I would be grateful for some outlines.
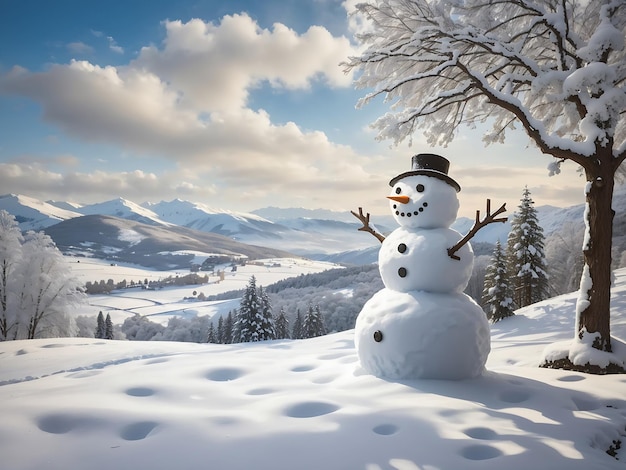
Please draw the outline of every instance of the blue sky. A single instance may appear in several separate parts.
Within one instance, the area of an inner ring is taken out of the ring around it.
[[[411,155],[422,152],[437,152],[451,160],[450,175],[461,184],[461,215],[471,215],[490,197],[495,205],[506,201],[511,212],[517,206],[524,184],[528,186],[537,205],[549,204],[563,206],[582,202],[583,182],[572,167],[564,167],[561,176],[549,178],[546,168],[551,159],[530,146],[522,132],[511,137],[506,144],[484,148],[478,130],[464,132],[447,148],[430,148],[418,134],[411,146],[390,147],[391,142],[377,142],[368,125],[388,109],[379,101],[357,110],[354,105],[366,91],[354,89],[351,76],[344,74],[338,63],[359,50],[342,0],[197,1],[110,1],[106,2],[5,0],[0,6],[0,189],[39,198],[91,203],[123,196],[136,202],[185,199],[224,209],[247,211],[266,206],[320,208],[343,211],[362,206],[373,213],[387,213],[388,180],[409,169]]]

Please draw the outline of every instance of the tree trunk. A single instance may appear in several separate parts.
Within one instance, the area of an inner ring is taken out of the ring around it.
[[[586,168],[586,176],[588,184],[588,189],[586,197],[587,207],[585,214],[587,229],[586,240],[583,247],[583,252],[585,264],[588,268],[589,279],[585,279],[588,270],[583,270],[583,275],[577,308],[577,319],[576,330],[579,340],[589,334],[597,336],[593,342],[593,347],[602,351],[611,352],[610,323],[610,312],[611,264],[612,237],[614,212],[612,208],[612,201],[614,185],[614,172],[611,153],[604,150],[605,155],[598,154],[597,164],[591,170]]]

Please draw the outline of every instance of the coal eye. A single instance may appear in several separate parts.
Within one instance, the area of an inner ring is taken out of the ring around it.
[[[399,187],[397,187],[395,191],[397,193],[395,194],[400,194],[401,192],[401,188]]]
[[[417,192],[421,193],[422,192],[426,189],[425,188],[423,184],[418,184],[416,187]]]

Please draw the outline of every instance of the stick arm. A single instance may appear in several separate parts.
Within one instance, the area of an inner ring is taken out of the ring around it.
[[[385,237],[374,229],[370,224],[369,220],[370,220],[370,213],[363,214],[362,206],[358,208],[358,214],[351,210],[351,214],[355,216],[364,225],[357,230],[364,231],[369,233],[376,237],[381,243],[385,240]]]
[[[487,199],[486,208],[486,216],[481,222],[480,217],[480,211],[476,210],[476,219],[470,231],[457,243],[453,246],[447,249],[448,255],[453,259],[460,260],[460,257],[455,254],[463,245],[467,244],[470,239],[482,228],[487,225],[492,223],[499,222],[503,223],[507,221],[507,217],[502,217],[498,218],[497,216],[506,211],[506,203],[502,204],[502,206],[491,215],[491,203],[490,199]]]

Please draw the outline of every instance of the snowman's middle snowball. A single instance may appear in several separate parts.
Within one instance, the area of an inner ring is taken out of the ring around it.
[[[456,244],[463,237],[456,231],[449,228],[423,229],[411,229],[400,227],[392,232],[384,241],[379,252],[378,260],[381,277],[385,286],[394,290],[404,292],[416,290],[435,292],[463,292],[471,276],[474,258],[473,253],[469,244],[464,245],[457,253],[459,261],[448,256],[447,249]]]

